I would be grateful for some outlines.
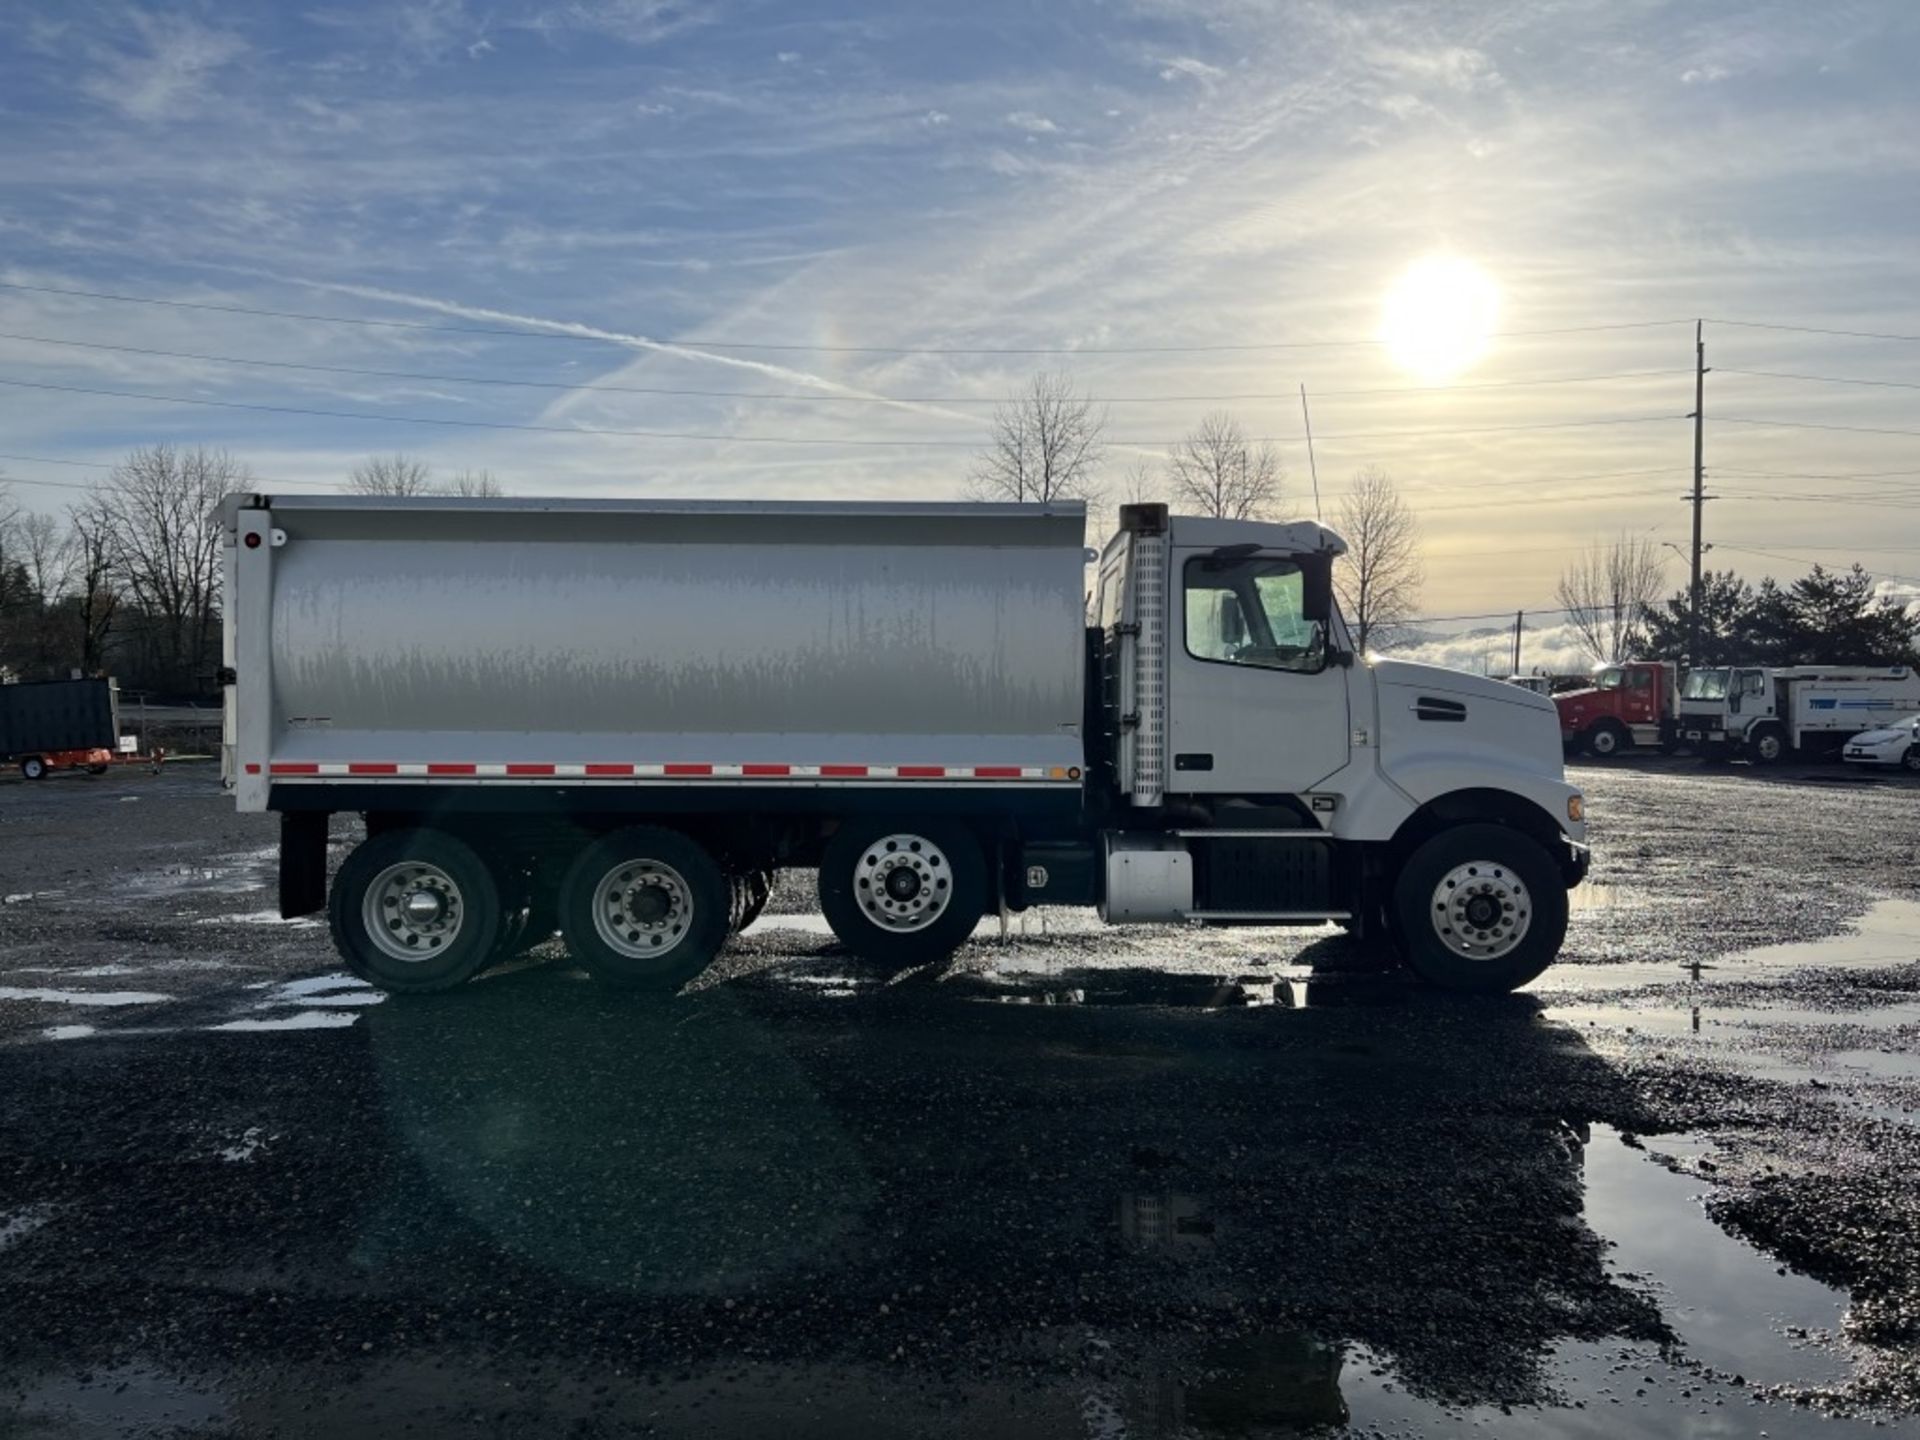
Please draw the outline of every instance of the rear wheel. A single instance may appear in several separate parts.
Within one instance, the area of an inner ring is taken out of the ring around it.
[[[20,768],[23,778],[30,781],[40,780],[45,777],[48,768],[44,758],[37,756],[28,756],[20,762]]]
[[[759,869],[732,876],[733,900],[731,927],[733,933],[739,933],[753,924],[763,912],[771,894],[774,873],[769,870]]]
[[[963,826],[933,821],[851,821],[840,829],[826,847],[817,877],[822,910],[836,936],[856,955],[882,969],[893,971],[946,958],[972,934],[987,901],[986,866],[978,841]]]
[[[1524,833],[1494,823],[1460,825],[1430,838],[1409,857],[1396,882],[1392,902],[1396,938],[1409,967],[1424,980],[1445,989],[1478,993],[1508,992],[1536,977],[1554,960],[1564,939],[1569,905],[1563,880],[1546,849]]]
[[[601,982],[627,989],[672,992],[706,968],[728,936],[733,906],[730,883],[710,854],[690,837],[664,828],[641,826],[617,832],[592,843],[571,866],[560,891],[560,925],[572,956]]]
[[[443,990],[462,984],[494,957],[502,920],[499,893],[492,873],[470,846],[442,832],[423,828],[388,831],[364,840],[343,862],[329,896],[328,919],[336,947],[352,973],[384,990],[405,994]]]

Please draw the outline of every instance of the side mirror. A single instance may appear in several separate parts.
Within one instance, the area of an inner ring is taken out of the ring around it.
[[[1332,580],[1332,556],[1322,553],[1298,556],[1303,582],[1302,602],[1304,619],[1318,623],[1324,631],[1330,627],[1334,607]]]

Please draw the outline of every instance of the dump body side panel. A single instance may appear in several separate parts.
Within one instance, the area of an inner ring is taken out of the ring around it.
[[[597,784],[1075,783],[1082,763],[1083,517],[1078,507],[622,504],[568,502],[300,500],[274,503],[270,607],[271,684],[267,774],[280,783]]]

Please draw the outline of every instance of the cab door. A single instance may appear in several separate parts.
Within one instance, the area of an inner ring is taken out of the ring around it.
[[[1328,564],[1326,557],[1239,552],[1184,549],[1174,551],[1168,643],[1168,792],[1198,794],[1303,793],[1348,763],[1350,731],[1346,670],[1334,662],[1324,620],[1310,618],[1311,566]]]

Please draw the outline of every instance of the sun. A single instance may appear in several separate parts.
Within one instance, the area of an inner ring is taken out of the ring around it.
[[[1389,290],[1384,303],[1380,338],[1397,364],[1427,383],[1440,383],[1462,373],[1484,354],[1498,315],[1499,293],[1494,281],[1480,266],[1456,256],[1435,254],[1414,261]]]

